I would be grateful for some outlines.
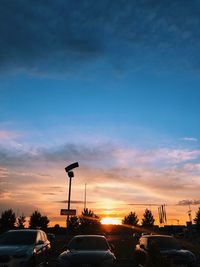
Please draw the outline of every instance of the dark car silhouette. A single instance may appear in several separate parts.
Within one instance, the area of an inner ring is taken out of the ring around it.
[[[0,267],[26,267],[47,266],[48,262],[49,251],[51,247],[46,235],[43,231],[39,230],[23,229],[21,230],[11,230],[6,232],[0,236]]]
[[[156,247],[163,258],[164,258],[170,262],[186,267],[195,267],[197,266],[197,262],[196,257],[192,252],[188,250],[182,249],[180,244],[177,239],[171,236],[163,235],[145,235],[140,238],[139,242],[136,246],[135,256],[137,261],[137,263],[144,265],[150,253],[150,248],[151,250],[152,246]]]
[[[105,237],[104,236],[96,235],[78,235],[74,237],[73,237],[66,248],[68,249],[58,256],[59,266],[72,267],[72,266],[81,267],[108,267],[113,266],[114,263],[116,259]]]

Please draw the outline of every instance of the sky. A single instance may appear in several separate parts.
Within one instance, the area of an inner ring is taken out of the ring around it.
[[[65,225],[65,218],[60,215],[60,208],[67,208],[68,188],[68,179],[64,167],[78,160],[80,167],[74,170],[75,177],[72,182],[71,206],[80,214],[84,206],[84,189],[87,182],[87,207],[102,217],[111,217],[121,219],[131,211],[135,211],[141,219],[145,209],[149,207],[157,220],[159,206],[165,204],[167,213],[168,223],[179,220],[183,224],[188,218],[188,204],[191,204],[193,219],[200,204],[199,190],[200,182],[200,107],[199,103],[200,93],[200,31],[200,0],[170,0],[159,1],[155,0],[104,0],[100,1],[86,0],[49,0],[43,1],[21,0],[1,0],[0,37],[0,212],[11,207],[19,215],[23,213],[28,217],[35,209],[49,217],[52,225],[56,224]]]

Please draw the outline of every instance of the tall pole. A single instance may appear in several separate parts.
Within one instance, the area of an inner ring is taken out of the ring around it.
[[[85,190],[84,203],[84,209],[86,209],[86,189],[87,183],[85,183]]]
[[[71,175],[69,175],[69,185],[68,200],[68,210],[70,210],[70,206],[71,196],[71,180],[73,176]],[[67,228],[69,231],[69,213],[67,216]],[[74,172],[69,172],[72,173]]]
[[[74,174],[72,170],[73,169],[79,167],[79,166],[78,162],[76,162],[69,165],[70,166],[65,167],[65,171],[67,172],[69,179],[69,186],[68,201],[67,217],[67,222],[66,220],[67,226],[67,231],[69,234],[69,220],[70,208],[71,192],[71,180],[74,176]]]
[[[190,205],[190,204],[189,202],[189,207],[188,214],[190,223],[192,223],[192,216],[191,212],[192,212]]]

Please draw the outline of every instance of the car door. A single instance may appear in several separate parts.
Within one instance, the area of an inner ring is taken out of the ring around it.
[[[35,261],[37,266],[41,266],[39,265],[44,262],[44,245],[45,247],[43,237],[40,230],[39,232],[38,230],[37,234],[37,238],[35,246]]]
[[[42,258],[44,262],[49,258],[50,243],[49,240],[48,241],[47,236],[45,232],[41,231],[42,239],[44,243],[43,249],[43,253]]]

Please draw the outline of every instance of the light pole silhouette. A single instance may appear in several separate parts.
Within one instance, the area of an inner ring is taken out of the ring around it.
[[[73,163],[65,168],[66,173],[67,172],[69,179],[69,185],[68,200],[68,212],[69,212],[70,208],[71,196],[71,180],[74,176],[74,174],[72,170],[73,169],[79,167],[79,166],[78,162],[74,162],[76,163]],[[67,231],[69,231],[69,215],[70,217],[69,213],[68,213],[67,218]]]

